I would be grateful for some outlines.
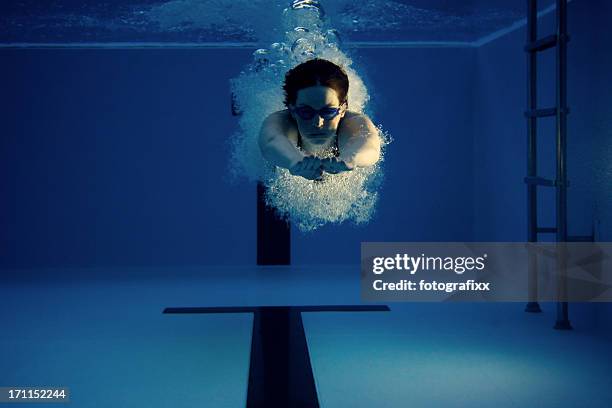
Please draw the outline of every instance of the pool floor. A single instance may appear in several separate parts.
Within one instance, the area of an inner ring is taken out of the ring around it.
[[[323,265],[297,268],[216,267],[38,269],[1,271],[0,316],[3,334],[0,338],[0,387],[53,386],[69,387],[72,407],[244,407],[246,403],[253,314],[161,314],[165,307],[359,304],[359,268]],[[574,331],[554,331],[554,304],[543,304],[543,314],[526,314],[521,303],[390,303],[391,312],[353,312],[302,313],[320,407],[608,407],[612,397],[612,350],[604,339],[574,323]],[[37,407],[62,405],[54,404],[30,404]]]

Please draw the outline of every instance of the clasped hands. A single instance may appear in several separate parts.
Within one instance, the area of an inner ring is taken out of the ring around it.
[[[322,159],[312,156],[305,157],[299,162],[289,169],[289,172],[293,175],[303,177],[310,180],[321,180],[323,172],[326,172],[331,174],[335,174],[346,171],[350,171],[354,168],[344,161],[336,158],[330,158]]]

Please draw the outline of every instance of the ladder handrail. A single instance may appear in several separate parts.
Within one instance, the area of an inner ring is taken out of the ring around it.
[[[527,234],[529,242],[537,242],[539,233],[555,233],[556,242],[568,242],[567,221],[567,116],[569,112],[567,105],[567,43],[569,39],[567,32],[567,0],[556,0],[556,33],[542,38],[537,38],[537,0],[527,0],[527,40],[524,49],[527,54],[527,102],[528,108],[525,114],[527,121],[528,143],[527,177],[524,178],[527,185]],[[556,180],[547,180],[537,175],[537,119],[553,115],[556,119]],[[538,109],[537,104],[537,53],[556,46],[556,101],[555,108]],[[554,187],[556,191],[556,218],[555,227],[539,227],[537,217],[537,186],[547,186]],[[526,308],[527,312],[540,312],[541,310],[537,301],[537,258],[529,258],[529,302]],[[557,303],[557,314],[556,329],[572,329],[568,317],[568,302],[562,301]],[[566,265],[563,257],[559,257],[557,266],[560,270],[558,284],[561,298],[566,300],[567,284],[565,273]]]

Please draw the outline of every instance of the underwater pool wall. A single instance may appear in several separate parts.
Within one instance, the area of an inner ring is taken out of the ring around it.
[[[227,264],[250,264],[255,258],[255,186],[250,184],[230,184],[227,179],[227,140],[235,128],[235,118],[231,116],[228,79],[239,71],[250,58],[249,50],[87,50],[65,49],[39,50],[5,50],[0,50],[0,109],[2,116],[0,127],[0,197],[0,267],[170,265]]]
[[[474,201],[475,241],[525,241],[527,221],[526,188],[522,181],[526,173],[527,145],[527,126],[522,114],[526,107],[526,57],[522,49],[526,36],[524,26],[477,49],[476,114],[474,138]],[[612,38],[612,29],[609,22],[612,18],[612,3],[603,1],[579,1],[568,4],[568,28],[571,39],[568,45],[568,102],[569,106],[567,163],[570,186],[568,190],[568,230],[570,235],[590,235],[595,228],[596,240],[608,242],[612,239],[612,93],[609,85],[612,81],[612,60],[607,39]],[[538,174],[547,178],[555,178],[555,118],[539,119],[538,134]],[[570,315],[583,329],[585,325],[598,328],[609,335],[612,331],[612,305],[608,303],[596,304],[572,304]],[[555,106],[555,49],[543,52],[538,58],[538,107]],[[555,226],[555,201],[554,189],[539,188],[538,222],[542,226]],[[554,33],[555,15],[551,13],[539,20],[539,37]],[[555,240],[553,235],[541,238]]]
[[[526,58],[522,48],[526,36],[524,27],[479,48],[477,54],[478,61],[476,114],[480,119],[475,121],[474,161],[475,205],[475,239],[485,241],[520,241],[526,239],[526,187],[521,181],[526,174],[527,144],[526,120],[521,116],[526,106]],[[595,24],[603,10],[592,5],[602,6],[604,2],[574,1],[568,5],[568,23],[571,40],[568,46],[568,97],[570,108],[568,119],[568,175],[570,186],[568,193],[568,222],[570,235],[590,235],[595,224],[601,241],[609,240],[612,234],[610,193],[605,191],[612,177],[601,151],[609,148],[610,143],[604,140],[610,121],[607,126],[602,115],[606,110],[602,77],[606,57],[602,34],[605,24]],[[555,118],[545,118],[538,121],[538,175],[555,179]],[[538,55],[538,103],[540,107],[555,106],[555,48]],[[539,188],[538,216],[543,226],[553,226],[555,221],[554,189]],[[539,20],[539,34],[543,36],[554,33],[554,12]]]

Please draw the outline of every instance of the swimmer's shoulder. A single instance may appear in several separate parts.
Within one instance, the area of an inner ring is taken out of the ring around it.
[[[374,129],[375,127],[370,118],[365,114],[358,112],[351,111],[347,111],[341,121],[339,131],[342,133],[351,133],[355,132],[364,128],[370,129]]]
[[[279,131],[295,143],[297,143],[298,135],[297,127],[295,122],[292,117],[288,109],[277,111],[267,116],[264,122],[264,128],[275,132]]]
[[[347,110],[343,118],[343,121],[348,121],[360,116],[366,116],[358,112],[352,111]]]

